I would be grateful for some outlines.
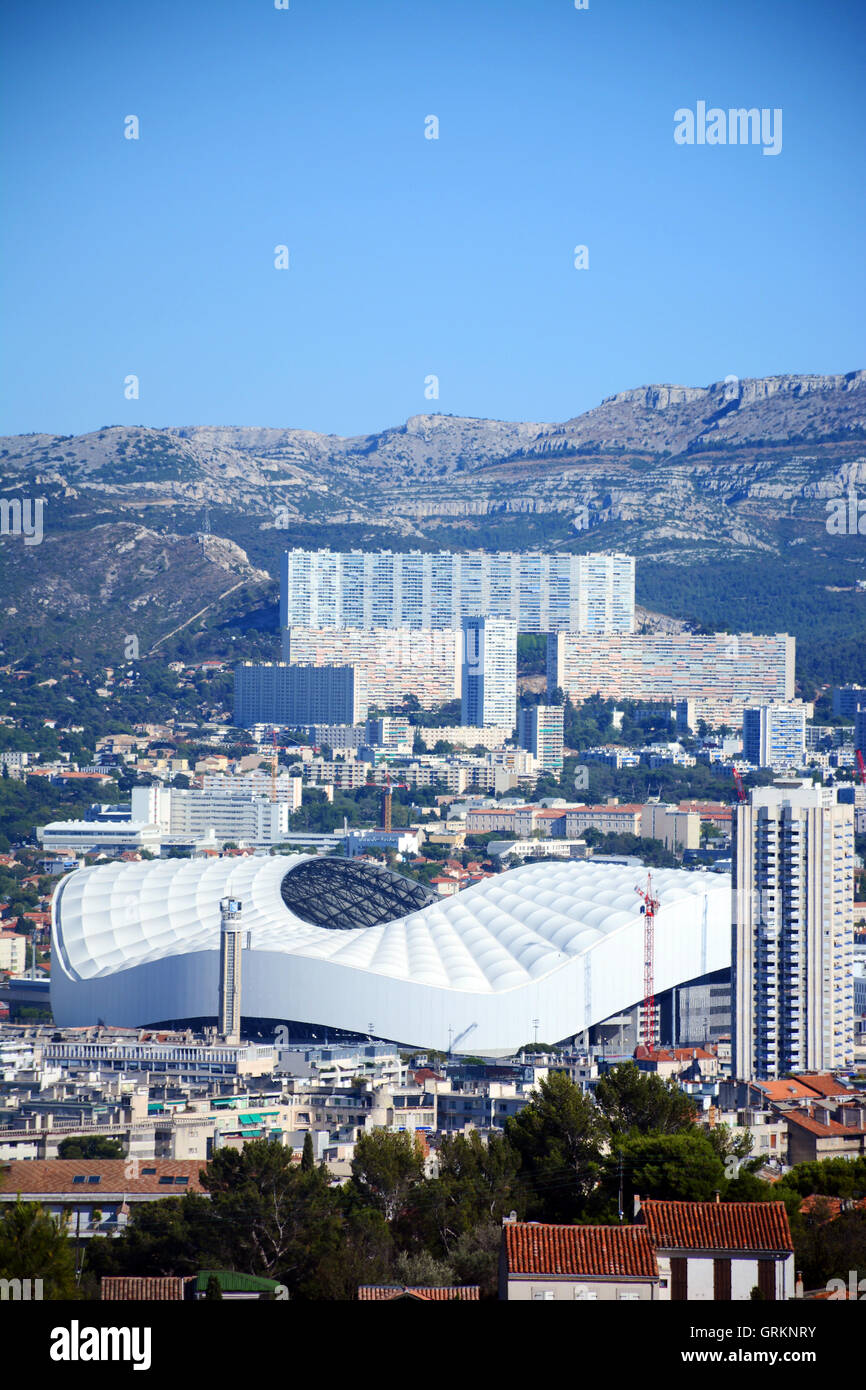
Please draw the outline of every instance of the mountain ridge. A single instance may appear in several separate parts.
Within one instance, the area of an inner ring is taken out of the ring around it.
[[[148,646],[207,606],[210,621],[237,616],[239,603],[273,602],[280,552],[287,547],[390,548],[621,549],[638,555],[638,584],[657,584],[642,597],[652,609],[708,621],[713,569],[756,564],[769,581],[785,575],[802,594],[823,575],[823,587],[848,592],[864,570],[862,537],[827,535],[827,501],[866,484],[866,370],[839,374],[805,373],[719,381],[700,388],[661,382],[614,393],[589,410],[562,422],[501,421],[424,412],[374,434],[341,437],[304,429],[255,426],[109,426],[77,436],[23,435],[0,438],[0,500],[34,494],[46,497],[44,542],[26,547],[12,534],[0,538],[0,560],[6,605],[0,613],[0,641],[15,650],[22,611],[27,611],[36,644],[70,623],[83,649],[116,645],[132,611]],[[659,600],[658,581],[666,566],[677,578]],[[207,552],[202,535],[223,538],[224,550]],[[850,607],[859,633],[865,604]],[[685,597],[696,576],[704,587]],[[232,599],[222,602],[231,574]]]

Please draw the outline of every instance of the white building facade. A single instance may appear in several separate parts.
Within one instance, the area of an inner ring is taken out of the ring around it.
[[[571,555],[536,552],[345,552],[292,550],[282,556],[281,627],[459,629],[463,618],[482,614],[514,620],[520,632],[573,631],[605,633],[634,631],[634,557],[618,554]]]
[[[463,619],[462,697],[461,718],[462,724],[514,728],[517,708],[517,625],[513,620],[493,617],[468,617]]]
[[[853,911],[854,806],[837,804],[835,790],[796,781],[751,790],[748,802],[736,807],[733,836],[734,884],[732,951],[734,1018],[734,1076],[743,1079],[777,1079],[796,1071],[831,1071],[854,1063]]]

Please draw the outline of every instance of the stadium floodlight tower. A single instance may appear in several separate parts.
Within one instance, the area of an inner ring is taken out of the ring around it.
[[[220,952],[219,1034],[229,1043],[240,1043],[241,1017],[242,903],[238,898],[226,897],[220,900],[221,927]]]

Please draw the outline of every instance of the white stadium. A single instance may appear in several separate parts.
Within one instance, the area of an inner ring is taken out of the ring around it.
[[[296,855],[117,863],[78,870],[64,879],[54,897],[51,999],[55,1022],[62,1027],[105,1023],[130,1027],[188,1020],[191,1024],[214,1023],[218,1009],[221,899],[231,896],[243,905],[241,1012],[245,1020],[285,1022],[370,1035],[409,1045],[468,1053],[507,1054],[534,1036],[552,1042],[561,1041],[635,1006],[643,996],[644,919],[636,886],[645,884],[645,870],[591,861],[545,862],[508,870],[446,899],[392,871],[356,861]],[[653,871],[653,888],[661,904],[655,920],[655,994],[731,966],[730,886],[725,876],[668,869]]]

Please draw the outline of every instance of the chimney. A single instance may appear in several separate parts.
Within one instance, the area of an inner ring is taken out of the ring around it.
[[[798,1271],[796,1275],[795,1292],[795,1298],[800,1299],[804,1298],[804,1288],[802,1271]]]
[[[714,1192],[715,1202],[716,1204],[720,1204],[721,1200],[720,1190],[716,1189]]]
[[[639,1194],[635,1192],[633,1199],[633,1220],[636,1220],[641,1211],[641,1200]]]

